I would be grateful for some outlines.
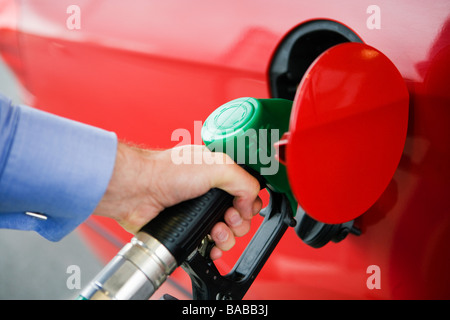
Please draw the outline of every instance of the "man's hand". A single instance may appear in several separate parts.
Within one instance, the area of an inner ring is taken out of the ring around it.
[[[127,230],[132,233],[138,232],[142,226],[158,215],[163,209],[204,194],[213,187],[222,189],[235,197],[232,207],[226,211],[224,219],[226,223],[220,222],[215,225],[211,231],[211,236],[217,245],[211,252],[211,258],[215,260],[222,256],[222,252],[231,249],[235,243],[235,237],[243,236],[249,231],[251,218],[261,210],[262,203],[258,195],[260,189],[259,182],[242,168],[236,164],[225,154],[210,152],[205,146],[187,146],[161,151],[146,150],[119,143],[114,171],[107,189],[94,214],[110,217],[116,220]],[[178,164],[173,161],[174,152],[179,156],[184,156],[193,160],[188,164]]]

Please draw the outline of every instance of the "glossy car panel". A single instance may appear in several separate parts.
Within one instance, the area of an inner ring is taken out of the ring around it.
[[[0,47],[3,58],[13,51],[16,62],[6,58],[30,92],[29,103],[39,108],[117,132],[121,139],[155,148],[173,146],[179,143],[200,143],[200,130],[195,131],[194,121],[202,121],[217,107],[230,100],[244,96],[270,98],[268,70],[273,56],[285,36],[297,26],[314,19],[330,19],[349,27],[367,44],[379,50],[391,60],[402,75],[410,95],[408,131],[400,164],[387,188],[378,201],[356,221],[363,234],[358,237],[350,236],[341,243],[331,243],[320,249],[314,249],[303,244],[292,229],[287,232],[246,296],[254,299],[343,298],[373,299],[412,298],[450,298],[450,255],[448,235],[450,231],[450,205],[447,199],[450,189],[450,126],[450,94],[448,88],[450,81],[450,6],[448,1],[377,1],[381,16],[380,29],[371,29],[367,25],[369,1],[229,1],[218,3],[207,1],[165,1],[135,0],[131,2],[115,0],[40,1],[24,0],[0,0]],[[114,243],[103,237],[89,221],[81,228],[104,259],[110,259],[116,252]],[[130,236],[113,223],[94,219],[99,225],[116,239],[127,241]],[[69,29],[67,8],[74,4],[79,6],[81,14],[80,29]],[[381,289],[369,289],[371,265],[379,266]],[[235,261],[247,237],[219,263],[225,269]],[[190,141],[182,141],[172,133],[181,127],[191,132]],[[188,289],[190,281],[180,276],[181,284]],[[12,23],[4,23],[3,17],[8,17]]]

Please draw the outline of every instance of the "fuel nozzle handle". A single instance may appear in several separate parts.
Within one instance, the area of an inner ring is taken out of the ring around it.
[[[220,189],[214,188],[203,195],[197,198],[183,202],[172,207],[166,209],[162,212],[153,220],[142,228],[141,231],[150,234],[169,250],[179,265],[196,249],[211,230],[216,223],[223,219],[224,214],[227,209],[232,206],[233,196]]]
[[[154,219],[144,226],[130,242],[118,253],[81,294],[80,299],[99,299],[140,300],[150,298],[153,294],[166,279],[200,244],[216,223],[222,219],[226,210],[232,206],[233,196],[220,189],[214,188],[202,196],[186,201],[165,209]]]

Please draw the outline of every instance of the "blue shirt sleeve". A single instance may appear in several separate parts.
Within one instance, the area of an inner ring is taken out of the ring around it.
[[[58,241],[87,219],[94,210],[105,192],[113,171],[117,149],[117,137],[114,133],[54,115],[22,105],[15,106],[7,99],[0,95],[0,228],[27,230],[33,230],[49,240]],[[42,219],[26,214],[26,212],[40,212],[47,218]]]

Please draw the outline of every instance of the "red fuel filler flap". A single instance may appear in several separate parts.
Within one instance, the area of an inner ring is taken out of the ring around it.
[[[290,119],[289,131],[278,144],[280,161],[286,164],[290,185],[299,204],[310,216],[318,221],[329,224],[343,223],[354,219],[369,209],[377,200],[389,184],[398,165],[404,146],[408,121],[408,92],[403,79],[393,63],[381,52],[367,45],[360,43],[345,43],[330,48],[316,59],[305,74],[297,90]]]

